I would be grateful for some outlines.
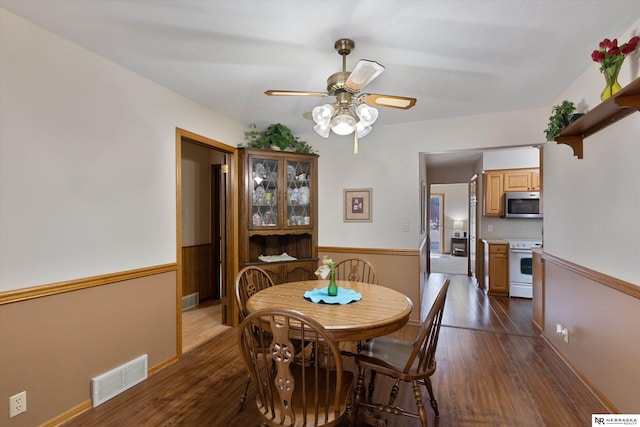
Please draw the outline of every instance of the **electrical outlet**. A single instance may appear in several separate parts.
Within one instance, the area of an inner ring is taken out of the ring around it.
[[[26,391],[23,391],[9,398],[9,417],[11,418],[16,416],[21,413],[26,412],[27,408],[27,398]]]
[[[487,231],[489,232],[493,232],[493,225],[488,225],[487,227]]]
[[[401,228],[403,232],[409,232],[409,222],[402,222],[402,224]]]

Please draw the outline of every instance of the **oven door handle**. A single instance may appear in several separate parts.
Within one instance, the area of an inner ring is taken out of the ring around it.
[[[510,249],[510,252],[515,253],[523,253],[532,254],[532,251],[527,249]]]

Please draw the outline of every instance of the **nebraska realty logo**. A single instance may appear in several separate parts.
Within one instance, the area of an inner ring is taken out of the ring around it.
[[[592,427],[603,426],[640,426],[640,414],[592,414]]]

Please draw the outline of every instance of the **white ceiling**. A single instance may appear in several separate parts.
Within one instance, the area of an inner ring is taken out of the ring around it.
[[[533,0],[437,0],[397,0],[251,1],[195,0],[0,0],[0,6],[135,72],[247,125],[255,122],[260,130],[277,121],[288,125],[296,135],[311,132],[312,122],[302,116],[325,100],[309,97],[268,97],[262,93],[268,89],[325,91],[327,77],[341,68],[341,58],[332,47],[338,38],[352,38],[357,46],[347,60],[348,70],[360,59],[372,59],[386,66],[386,71],[367,87],[366,92],[415,97],[418,103],[409,111],[381,108],[377,125],[541,107],[550,104],[563,90],[592,64],[590,53],[604,37],[615,38],[640,18],[640,0]]]

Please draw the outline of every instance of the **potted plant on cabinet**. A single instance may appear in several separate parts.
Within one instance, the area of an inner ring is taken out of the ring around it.
[[[272,124],[263,132],[257,131],[255,124],[251,124],[248,134],[248,142],[247,146],[250,148],[256,148],[289,151],[308,154],[313,152],[312,147],[307,143],[294,136],[288,127],[279,123]]]

